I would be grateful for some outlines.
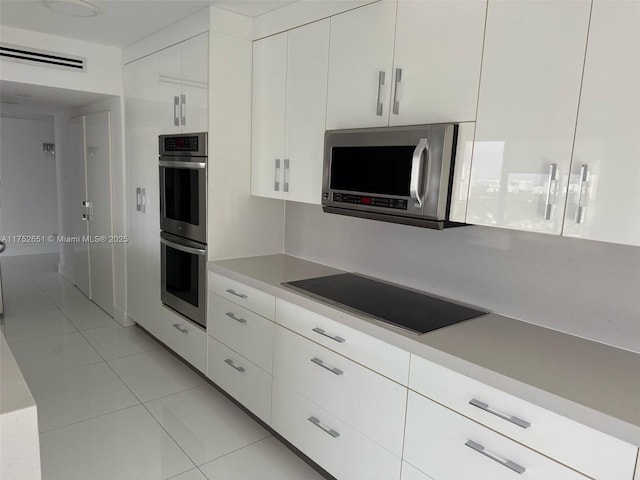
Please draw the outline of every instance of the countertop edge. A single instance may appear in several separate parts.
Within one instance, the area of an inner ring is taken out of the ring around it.
[[[393,327],[372,319],[365,318],[339,308],[305,296],[283,286],[268,283],[220,264],[211,260],[208,264],[208,271],[216,273],[240,282],[344,324],[361,332],[463,375],[515,396],[601,432],[636,446],[640,446],[640,425],[636,425],[603,412],[586,406],[579,403],[492,370],[399,334]]]

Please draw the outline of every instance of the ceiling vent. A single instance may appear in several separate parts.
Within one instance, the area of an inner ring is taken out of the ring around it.
[[[86,58],[57,53],[5,44],[0,44],[0,59],[41,66],[76,71],[86,71]]]

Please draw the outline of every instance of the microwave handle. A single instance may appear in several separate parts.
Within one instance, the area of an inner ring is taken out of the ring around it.
[[[417,206],[421,208],[428,192],[429,179],[431,170],[431,164],[429,156],[429,147],[427,138],[421,138],[413,153],[410,184],[410,196],[415,202]],[[422,157],[424,151],[427,164],[427,180],[425,183],[425,192],[421,195],[419,191],[422,176],[422,164],[423,166]]]

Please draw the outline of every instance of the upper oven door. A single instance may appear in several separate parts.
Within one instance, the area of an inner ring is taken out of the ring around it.
[[[161,230],[202,243],[206,243],[206,203],[207,187],[206,180],[207,174],[206,157],[166,157],[162,156],[159,162],[160,194],[160,224]]]

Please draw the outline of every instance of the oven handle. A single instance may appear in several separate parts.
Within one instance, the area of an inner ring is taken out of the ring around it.
[[[176,168],[191,169],[205,169],[207,163],[203,162],[192,162],[170,161],[159,161],[159,165],[162,167]]]
[[[421,138],[413,153],[410,184],[410,196],[421,209],[423,204],[423,200],[426,196],[428,192],[429,179],[431,168],[431,163],[429,157],[430,151],[427,138]],[[427,179],[425,188],[425,192],[421,195],[419,191],[422,175],[422,155],[424,151],[427,164]]]
[[[206,255],[206,249],[200,249],[191,247],[183,246],[165,239],[161,238],[160,240],[162,244],[166,245],[170,247],[183,252],[197,255],[202,256]]]

